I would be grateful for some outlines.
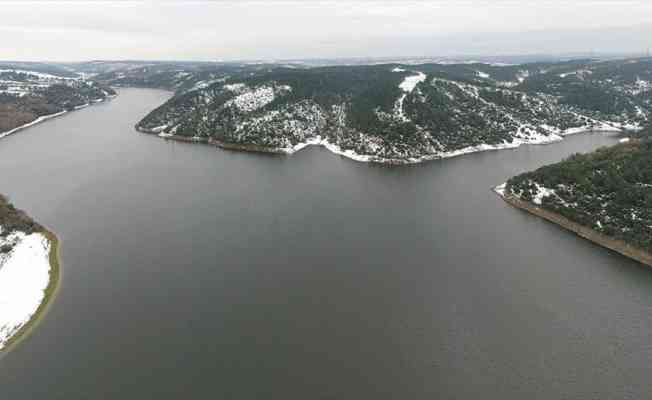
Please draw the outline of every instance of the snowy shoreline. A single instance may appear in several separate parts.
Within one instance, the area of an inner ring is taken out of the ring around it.
[[[390,165],[406,165],[456,157],[479,152],[509,149],[516,149],[523,145],[546,145],[562,141],[565,136],[587,133],[625,133],[631,130],[603,125],[589,128],[572,128],[565,131],[547,136],[542,135],[532,139],[526,138],[514,138],[513,142],[493,145],[482,144],[448,152],[439,152],[418,157],[404,158],[385,158],[375,155],[359,154],[352,150],[344,150],[339,146],[330,142],[319,135],[290,147],[268,147],[252,144],[240,144],[224,143],[216,140],[199,137],[187,137],[157,132],[152,130],[136,127],[137,131],[148,134],[155,135],[160,138],[178,141],[207,144],[230,150],[290,155],[310,146],[322,146],[333,153],[356,161]]]
[[[48,231],[27,234],[20,232],[12,232],[0,241],[13,242],[13,249],[7,254],[0,258],[0,354],[25,335],[38,320],[49,303],[59,282],[58,240],[55,235]]]
[[[319,136],[298,144],[291,148],[279,148],[280,152],[290,155],[310,145],[321,145],[325,147],[330,151],[336,154],[361,162],[369,162],[394,165],[409,164],[417,164],[423,162],[449,158],[480,152],[509,149],[515,149],[523,145],[544,145],[562,141],[565,136],[586,133],[627,133],[629,129],[617,128],[607,124],[595,127],[587,128],[572,128],[562,132],[548,136],[541,136],[533,139],[515,138],[512,143],[507,143],[492,145],[486,144],[482,144],[475,146],[471,146],[448,152],[443,152],[426,155],[419,157],[407,158],[403,159],[385,158],[374,155],[370,155],[358,154],[351,150],[343,150],[337,145],[328,142],[328,139],[323,139]]]
[[[58,117],[68,113],[72,111],[65,110],[63,111],[39,117],[34,120],[30,122],[7,131],[0,132],[0,139],[1,139],[17,132],[50,119]],[[88,103],[75,107],[73,111],[85,108],[91,105],[107,101],[116,97],[117,95],[107,96],[107,97],[103,99],[98,99]]]

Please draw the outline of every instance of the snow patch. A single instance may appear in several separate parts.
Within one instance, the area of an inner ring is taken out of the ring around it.
[[[224,89],[233,92],[238,93],[245,89],[246,87],[247,86],[243,83],[236,83],[232,84],[227,84],[223,86]]]
[[[394,112],[401,120],[406,121],[408,120],[404,113],[403,105],[408,93],[412,92],[417,85],[421,82],[425,81],[426,75],[421,72],[417,72],[417,75],[407,76],[399,86],[399,88],[405,92],[396,102],[394,108]]]
[[[28,323],[38,309],[45,297],[45,292],[50,280],[50,267],[49,258],[50,244],[47,238],[41,233],[35,233],[28,235],[21,233],[14,233],[12,238],[16,243],[9,254],[0,265],[0,349],[4,348],[11,337],[21,328]]]
[[[336,144],[328,142],[328,138],[323,138],[319,135],[316,136],[305,141],[297,144],[290,148],[282,148],[280,150],[287,154],[292,154],[305,148],[312,145],[323,146],[333,153],[361,162],[367,162],[371,161],[376,157],[369,155],[359,154],[352,150],[344,150]]]
[[[535,204],[539,205],[543,204],[542,203],[543,198],[550,196],[556,196],[556,194],[555,190],[547,188],[535,182],[532,183],[537,187],[537,191],[532,200]]]
[[[399,86],[404,92],[412,92],[418,83],[422,82],[426,79],[426,75],[425,74],[421,72],[417,72],[417,75],[408,76],[404,80]]]
[[[235,105],[240,110],[246,112],[253,111],[262,107],[270,103],[274,100],[274,90],[270,87],[263,87],[243,93],[233,99],[226,102],[225,106]]]
[[[507,183],[502,183],[504,184],[499,185],[494,188],[494,191],[503,197],[505,196],[505,192]]]
[[[245,91],[234,98],[224,103],[224,107],[234,106],[244,112],[250,112],[259,109],[272,102],[276,98],[276,94],[282,94],[292,90],[290,86],[285,85],[274,88],[270,86],[262,86],[251,90]]]

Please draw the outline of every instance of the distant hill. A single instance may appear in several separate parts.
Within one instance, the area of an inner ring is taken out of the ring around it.
[[[115,91],[109,87],[98,83],[82,79],[75,73],[56,66],[42,64],[24,63],[0,64],[0,138],[18,128],[34,122],[39,118],[53,115],[78,108],[96,102],[101,101],[111,96],[115,95]]]
[[[137,124],[139,130],[171,137],[207,141],[233,148],[291,153],[310,143],[321,143],[334,151],[360,160],[393,163],[415,162],[482,150],[512,147],[525,143],[543,143],[559,140],[565,135],[585,130],[635,130],[648,121],[652,107],[652,58],[602,61],[589,59],[558,62],[541,62],[517,65],[500,65],[481,63],[437,63],[414,65],[392,64],[318,67],[310,68],[298,65],[246,64],[207,65],[190,68],[160,65],[113,71],[94,77],[104,83],[166,88],[176,90],[176,95]]]

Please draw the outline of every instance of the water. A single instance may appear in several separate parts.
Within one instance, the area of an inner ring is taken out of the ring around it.
[[[135,132],[132,125],[169,95],[154,90],[124,89],[116,100],[66,115],[0,141],[0,191],[62,237],[63,281],[53,306],[32,335],[0,359],[0,397],[8,399],[263,399],[543,399],[648,398],[652,392],[652,271],[576,237],[551,224],[508,206],[488,189],[516,173],[559,160],[572,153],[615,143],[618,139],[601,134],[577,135],[557,144],[478,154],[406,167],[385,167],[353,162],[312,146],[290,157],[230,152],[207,146],[170,142]]]

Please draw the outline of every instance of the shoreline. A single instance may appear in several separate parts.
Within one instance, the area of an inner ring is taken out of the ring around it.
[[[360,162],[365,162],[386,165],[413,165],[425,162],[446,159],[480,152],[510,149],[516,149],[523,145],[546,145],[563,141],[564,137],[572,135],[591,133],[601,133],[626,134],[629,130],[621,128],[604,129],[604,127],[597,127],[579,130],[570,130],[559,135],[553,134],[540,140],[529,140],[515,137],[512,143],[505,143],[492,145],[488,144],[467,147],[452,151],[409,158],[384,158],[374,155],[358,154],[351,150],[343,150],[337,145],[331,143],[319,136],[308,139],[304,142],[299,143],[291,148],[279,148],[250,144],[239,144],[223,142],[213,138],[195,137],[189,137],[164,133],[150,129],[140,127],[136,125],[135,130],[145,134],[154,135],[163,139],[183,142],[208,144],[227,150],[270,154],[291,155],[309,146],[322,146],[334,154]]]
[[[51,231],[44,227],[40,233],[47,239],[50,245],[48,260],[50,265],[49,276],[49,281],[44,291],[43,299],[37,308],[26,323],[22,326],[4,343],[4,347],[0,348],[0,358],[9,352],[23,340],[27,338],[42,320],[57,294],[61,280],[60,239]]]
[[[583,225],[577,223],[559,214],[546,210],[535,205],[517,198],[504,192],[505,183],[493,189],[505,202],[514,207],[529,213],[543,219],[567,230],[586,240],[647,266],[652,267],[652,254],[631,245],[621,240],[612,238]]]
[[[92,105],[102,103],[117,97],[117,95],[108,96],[103,99],[99,99],[76,107],[72,110],[64,110],[59,112],[38,117],[32,121],[22,125],[0,133],[0,139],[1,139],[25,129],[30,127],[41,123],[46,121],[66,114],[72,112],[88,107]]]
[[[293,154],[278,148],[250,144],[235,144],[223,142],[213,138],[196,137],[190,137],[178,135],[161,133],[136,126],[135,128],[137,132],[155,136],[162,139],[190,143],[196,143],[214,146],[227,150],[240,151],[259,153],[276,154],[284,155]]]

